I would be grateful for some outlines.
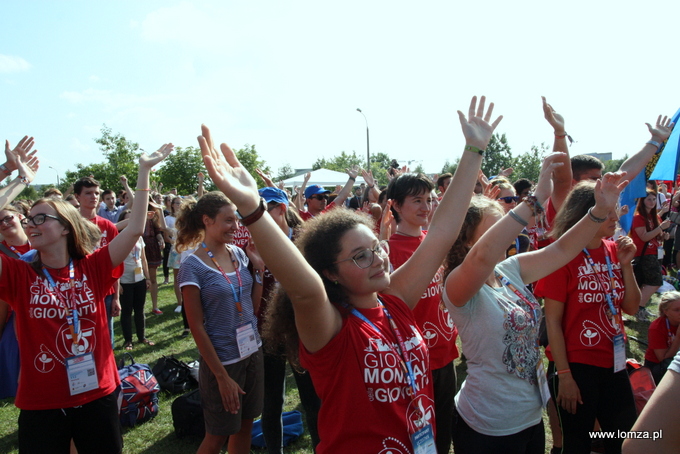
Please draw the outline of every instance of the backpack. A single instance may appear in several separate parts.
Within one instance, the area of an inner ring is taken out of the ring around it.
[[[283,431],[282,435],[283,446],[287,446],[292,442],[299,438],[304,432],[301,412],[294,410],[294,411],[284,412],[282,414]],[[262,422],[260,418],[259,420],[254,421],[251,434],[251,444],[256,447],[265,448],[266,446],[262,429]]]
[[[200,391],[197,389],[176,398],[171,405],[173,424],[176,436],[179,438],[186,436],[193,436],[203,438],[205,434],[204,418],[201,404]]]
[[[121,360],[118,371],[121,382],[121,389],[119,399],[121,403],[120,408],[120,421],[122,426],[127,426],[131,427],[135,425],[146,421],[156,416],[159,410],[158,403],[158,393],[160,389],[157,381],[148,365],[136,363],[131,355],[127,351],[124,355],[129,356],[130,362],[129,366],[124,365],[125,360],[125,356]]]
[[[198,382],[194,375],[194,369],[198,368],[198,362],[192,362],[192,367],[184,362],[175,358],[172,356],[162,356],[154,366],[152,370],[162,390],[168,391],[171,393],[182,393],[195,388],[198,386]]]

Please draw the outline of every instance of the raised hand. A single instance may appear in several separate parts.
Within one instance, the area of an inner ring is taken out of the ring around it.
[[[503,118],[504,117],[500,116],[492,123],[490,123],[494,105],[491,102],[485,115],[484,111],[486,99],[483,95],[477,107],[477,98],[475,95],[471,101],[468,113],[468,119],[460,110],[458,113],[462,130],[466,140],[466,144],[484,150],[487,146],[492,136],[493,132]]]
[[[565,125],[564,118],[558,113],[554,109],[551,105],[547,103],[546,98],[542,95],[543,110],[545,118],[548,122],[553,128],[556,135],[565,135]]]
[[[364,179],[366,183],[369,188],[375,186],[375,180],[372,174],[372,170],[365,171],[367,170],[362,169],[361,172]]]
[[[626,265],[631,263],[635,255],[636,251],[636,247],[633,242],[631,238],[627,236],[621,236],[616,240],[617,254],[619,261],[622,265]]]
[[[358,175],[360,170],[358,166],[354,165],[351,168],[345,169],[346,173],[348,174],[350,178],[352,178],[356,179],[356,178]]]
[[[256,167],[256,172],[264,182],[266,186],[270,187],[274,187],[274,184],[270,176],[262,171],[261,169],[257,168]]]
[[[21,158],[27,162],[28,157],[36,154],[37,150],[30,152],[35,142],[33,137],[24,136],[14,148],[12,149],[8,140],[6,140],[5,147],[6,162],[5,166],[10,173],[18,168],[18,160]]]
[[[156,151],[148,155],[143,152],[139,159],[139,163],[140,167],[144,167],[150,169],[154,166],[162,161],[172,152],[174,148],[174,144],[168,143],[170,144],[164,144]]]
[[[202,124],[202,135],[197,137],[206,168],[214,184],[241,209],[248,213],[252,212],[257,208],[259,199],[256,182],[247,170],[241,164],[232,150],[225,142],[220,145],[221,153],[215,149],[209,128]]]
[[[391,209],[392,205],[392,201],[390,198],[387,202],[382,214],[379,237],[380,240],[389,240],[392,234],[392,228],[394,217]]]
[[[534,194],[540,203],[543,204],[550,196],[552,189],[552,179],[553,171],[558,167],[564,165],[564,162],[555,162],[559,159],[564,159],[565,153],[559,152],[553,152],[546,156],[543,161],[541,170]]]
[[[667,140],[671,133],[674,126],[674,123],[671,122],[671,118],[664,116],[659,115],[656,124],[653,128],[650,123],[645,123],[652,137],[650,138],[653,140],[662,143]]]
[[[629,181],[624,178],[628,174],[625,172],[606,173],[601,179],[597,181],[594,193],[596,204],[593,208],[606,215],[613,210],[615,210],[621,192],[627,185]],[[597,217],[605,217],[601,216],[597,215]]]

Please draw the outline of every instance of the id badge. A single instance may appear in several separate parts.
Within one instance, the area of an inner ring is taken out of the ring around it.
[[[626,352],[624,338],[623,334],[619,333],[613,337],[614,355],[614,372],[618,372],[624,370],[626,367]]]
[[[92,352],[66,358],[66,370],[68,379],[70,394],[73,396],[99,388],[98,379]]]
[[[539,360],[537,367],[537,380],[541,397],[543,408],[547,406],[548,402],[551,398],[551,397],[548,385],[547,376],[544,366],[543,361]]]
[[[414,454],[437,454],[433,432],[432,425],[428,423],[426,426],[411,435],[411,439],[414,450]]]
[[[247,357],[258,350],[257,340],[252,323],[246,323],[236,328],[236,338],[239,350],[239,354],[241,358]]]

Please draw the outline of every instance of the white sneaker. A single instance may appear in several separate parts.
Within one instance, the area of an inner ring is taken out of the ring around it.
[[[182,309],[182,307],[183,306],[179,305],[175,308],[174,312],[177,313],[181,313]]]

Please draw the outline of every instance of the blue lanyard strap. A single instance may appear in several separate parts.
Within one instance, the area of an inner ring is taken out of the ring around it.
[[[235,257],[229,249],[229,253],[233,263],[238,282],[239,290],[238,295],[233,284],[223,269],[219,264],[215,258],[213,253],[208,249],[206,244],[202,241],[201,245],[215,265],[222,274],[231,288],[233,296],[239,315],[243,316],[242,311],[241,300],[242,296],[243,288],[241,277],[239,270],[239,265]]]
[[[586,257],[586,262],[589,264],[594,275],[605,296],[610,313],[610,317],[615,327],[617,333],[621,333],[621,324],[618,319],[619,314],[612,299],[612,294],[616,299],[617,293],[614,286],[615,284],[612,265],[606,245],[604,248],[606,264],[608,269],[608,273],[610,280],[610,288],[611,294],[607,291],[602,278],[595,268],[594,260],[586,248],[582,249]]]
[[[494,270],[495,275],[501,282],[501,283],[507,287],[521,299],[531,310],[532,315],[535,322],[540,321],[542,315],[539,303],[531,295],[531,299],[525,295],[506,277],[501,274],[496,270]]]
[[[80,329],[79,316],[74,296],[75,288],[75,274],[72,259],[69,259],[69,282],[71,298],[71,305],[74,307],[70,307],[68,300],[63,300],[61,293],[57,290],[57,286],[54,280],[43,264],[42,270],[48,282],[48,293],[58,300],[65,308],[67,323],[71,332],[73,343],[78,347]]]

